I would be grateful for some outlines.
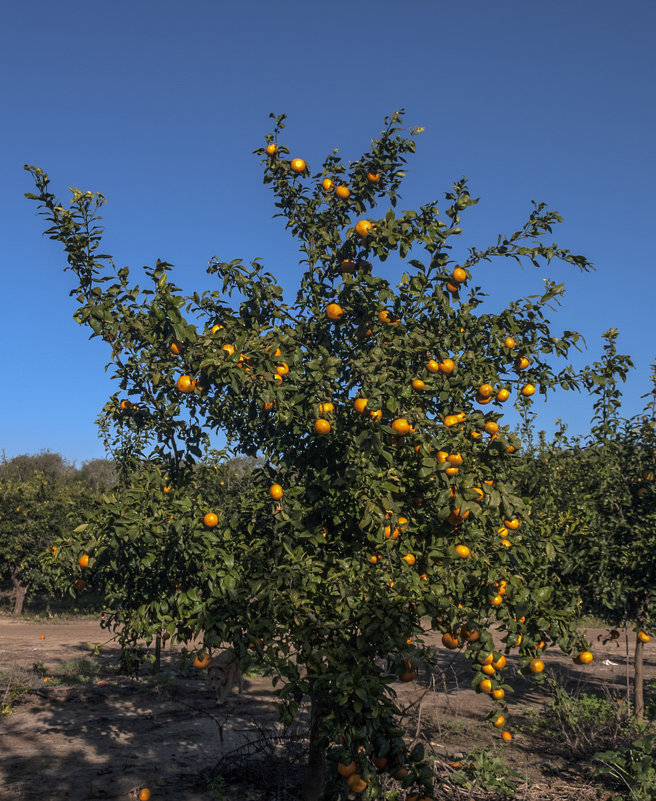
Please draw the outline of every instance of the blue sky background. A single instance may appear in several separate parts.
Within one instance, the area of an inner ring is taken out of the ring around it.
[[[262,143],[270,111],[289,114],[285,143],[313,167],[335,146],[346,159],[357,159],[382,127],[384,116],[403,106],[408,124],[425,126],[403,190],[402,209],[438,198],[464,173],[480,202],[464,221],[464,244],[482,246],[522,223],[533,199],[544,200],[566,218],[553,239],[593,260],[598,271],[585,275],[555,264],[547,274],[569,286],[565,302],[552,321],[556,329],[578,329],[589,343],[581,362],[598,358],[605,329],[620,328],[619,349],[632,355],[637,367],[625,388],[626,414],[639,410],[656,350],[654,327],[656,281],[653,255],[656,118],[656,5],[650,0],[553,0],[549,4],[520,0],[445,2],[441,0],[331,0],[227,3],[217,0],[57,3],[36,0],[4,5],[0,30],[1,109],[0,192],[1,353],[4,366],[0,405],[0,449],[7,457],[48,448],[78,462],[103,455],[93,420],[113,387],[103,369],[109,350],[72,320],[74,305],[60,247],[41,236],[43,225],[23,193],[32,189],[22,166],[26,161],[48,170],[54,191],[68,199],[67,186],[101,191],[107,196],[105,250],[134,269],[162,258],[177,265],[173,277],[187,291],[208,286],[204,270],[209,258],[262,258],[291,296],[299,274],[296,250],[281,221],[272,219],[273,203],[252,150]],[[541,290],[543,273],[495,263],[480,270],[480,282],[490,289],[492,305]],[[588,399],[567,393],[541,410],[540,427],[551,429],[554,417],[565,417],[573,432],[585,432],[590,412]]]

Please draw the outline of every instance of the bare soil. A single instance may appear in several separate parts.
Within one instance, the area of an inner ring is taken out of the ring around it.
[[[181,672],[178,653],[163,649],[161,674],[153,678],[148,664],[139,679],[117,675],[119,649],[95,620],[82,619],[71,622],[22,621],[0,615],[0,706],[11,705],[11,713],[0,717],[0,799],[27,801],[79,801],[91,799],[135,799],[143,786],[151,788],[153,801],[208,801],[221,798],[292,798],[302,760],[304,714],[291,732],[280,727],[271,681],[260,677],[246,677],[243,695],[234,690],[223,708],[216,705],[214,692],[202,671]],[[438,670],[420,672],[417,682],[396,685],[409,736],[421,739],[447,770],[473,747],[491,746],[527,780],[522,798],[590,799],[607,797],[590,780],[590,765],[574,758],[566,747],[533,731],[549,698],[547,691],[517,674],[513,658],[509,658],[508,682],[514,686],[506,719],[514,735],[511,745],[500,747],[499,733],[483,721],[492,706],[488,697],[473,692],[470,666],[460,654],[444,650],[436,635],[432,644],[438,647]],[[563,685],[620,699],[625,689],[624,640],[602,644],[606,629],[591,629],[587,635],[595,644],[595,662],[582,668],[554,649],[547,650],[547,671]],[[645,648],[645,676],[648,682],[656,679],[656,646],[651,642]],[[228,775],[230,767],[239,779],[238,787],[217,777]]]

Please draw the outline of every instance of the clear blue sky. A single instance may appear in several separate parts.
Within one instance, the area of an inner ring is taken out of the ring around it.
[[[385,115],[404,106],[408,124],[424,126],[403,194],[402,209],[440,197],[464,173],[480,202],[463,226],[466,244],[480,246],[523,221],[533,199],[546,201],[566,218],[553,239],[593,260],[598,271],[585,275],[557,266],[549,274],[569,285],[565,303],[551,319],[557,329],[579,329],[588,341],[587,359],[599,357],[601,333],[610,327],[620,328],[620,349],[631,354],[638,366],[626,388],[626,413],[640,409],[656,347],[653,335],[656,287],[653,250],[656,122],[656,4],[651,0],[553,0],[548,4],[523,0],[406,0],[359,0],[248,2],[145,0],[106,3],[33,1],[4,6],[0,34],[1,109],[0,194],[1,343],[4,367],[0,404],[0,448],[8,456],[50,448],[77,462],[103,455],[93,420],[113,387],[103,370],[108,348],[72,321],[73,305],[61,247],[40,236],[44,225],[22,193],[32,190],[23,163],[37,164],[49,172],[54,190],[68,199],[67,185],[102,191],[107,197],[105,251],[135,269],[160,257],[175,264],[177,281],[187,291],[208,285],[204,271],[208,258],[262,257],[290,294],[299,273],[295,249],[280,220],[272,220],[272,199],[252,150],[262,143],[271,110],[289,114],[286,140],[292,151],[316,166],[333,146],[347,159],[356,159],[380,129]],[[495,302],[540,290],[542,275],[529,269],[492,265],[480,272]],[[541,426],[549,429],[555,417],[566,417],[572,431],[584,431],[590,414],[587,399],[567,393],[541,412]]]

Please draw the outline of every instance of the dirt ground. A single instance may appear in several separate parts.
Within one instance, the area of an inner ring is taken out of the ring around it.
[[[224,707],[219,707],[202,671],[180,674],[178,654],[163,651],[161,676],[134,679],[116,674],[119,649],[95,620],[83,619],[72,622],[27,622],[0,615],[0,705],[11,702],[11,713],[0,716],[0,799],[27,801],[80,801],[91,799],[135,799],[143,786],[151,788],[153,801],[209,801],[234,797],[220,779],[207,783],[220,762],[241,769],[245,789],[238,797],[260,798],[263,784],[277,783],[269,797],[285,798],[285,788],[294,784],[300,762],[288,759],[294,748],[300,748],[302,719],[294,732],[281,729],[270,681],[260,677],[246,677],[242,696],[235,689]],[[490,699],[471,690],[471,670],[461,655],[439,647],[437,672],[420,674],[416,683],[396,685],[401,708],[408,708],[408,718],[435,754],[447,760],[457,760],[472,747],[498,744],[499,735],[482,721],[490,708]],[[571,786],[575,798],[583,777],[556,748],[545,753],[523,729],[530,709],[541,710],[547,699],[545,691],[517,675],[511,657],[507,676],[513,687],[507,719],[515,738],[503,751],[504,758],[536,787]],[[625,686],[624,640],[601,644],[607,629],[590,630],[587,635],[595,644],[594,664],[581,668],[555,649],[547,650],[547,670],[565,684],[620,696]],[[656,679],[656,646],[650,642],[645,649],[645,673],[647,681]],[[261,762],[247,761],[260,753],[270,765],[281,755],[275,780],[261,775]],[[10,685],[19,690],[12,702],[6,691]]]

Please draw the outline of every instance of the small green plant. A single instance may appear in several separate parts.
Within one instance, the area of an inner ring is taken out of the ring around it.
[[[522,777],[517,771],[509,767],[504,758],[495,751],[489,749],[479,748],[469,752],[457,763],[453,763],[459,767],[451,776],[451,780],[455,785],[471,792],[477,789],[483,789],[489,792],[495,792],[507,798],[515,798],[518,782]]]
[[[572,755],[585,757],[601,748],[615,745],[623,731],[626,723],[625,707],[612,699],[584,692],[569,692],[552,680],[548,682],[552,695],[551,703],[541,712],[534,712],[533,731],[564,745]]]
[[[10,716],[13,712],[13,705],[15,701],[30,692],[29,684],[20,679],[9,679],[0,698],[0,715],[5,716]]]
[[[656,801],[656,755],[654,751],[655,737],[647,734],[634,740],[630,745],[623,748],[595,754],[592,760],[601,764],[596,770],[596,775],[603,775],[610,776],[623,790],[628,789],[630,801]],[[617,799],[628,797],[624,794],[616,796]]]

